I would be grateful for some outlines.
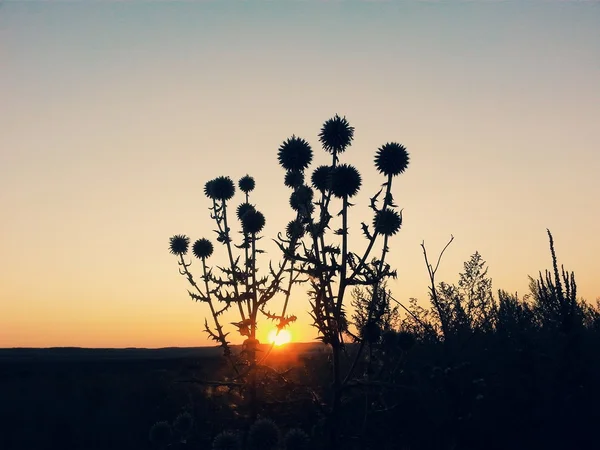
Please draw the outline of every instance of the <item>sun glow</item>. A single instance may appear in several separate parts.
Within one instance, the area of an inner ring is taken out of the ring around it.
[[[277,346],[281,346],[290,342],[291,342],[292,338],[291,333],[287,330],[282,330],[277,333],[277,329],[269,331],[268,338],[268,342],[273,343]]]

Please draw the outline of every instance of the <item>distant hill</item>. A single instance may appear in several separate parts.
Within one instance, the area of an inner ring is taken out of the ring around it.
[[[7,362],[46,361],[50,362],[65,361],[120,361],[143,360],[175,359],[190,358],[214,358],[222,355],[222,350],[218,347],[171,347],[155,349],[139,348],[126,348],[122,349],[106,348],[102,349],[71,347],[55,347],[53,348],[0,348],[0,363]],[[275,348],[279,351],[302,353],[317,351],[325,351],[326,346],[317,342],[312,343],[291,343],[282,348]],[[240,346],[233,345],[232,349],[239,349]],[[262,348],[269,348],[268,344],[263,344]]]

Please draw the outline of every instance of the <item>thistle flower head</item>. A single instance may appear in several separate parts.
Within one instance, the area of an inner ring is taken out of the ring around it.
[[[171,427],[169,423],[165,421],[161,421],[155,423],[150,430],[150,441],[160,447],[163,447],[169,444],[172,435],[172,431]]]
[[[339,198],[350,197],[356,195],[360,188],[362,182],[360,174],[355,167],[347,164],[340,164],[331,171],[331,188],[333,195]]]
[[[212,450],[242,450],[242,443],[240,438],[238,434],[230,431],[224,431],[219,434],[214,438],[212,446]]]
[[[373,222],[373,226],[376,232],[385,236],[391,236],[395,234],[399,231],[402,224],[402,217],[399,213],[391,209],[388,208],[381,210],[376,213]]]
[[[327,191],[330,187],[330,177],[332,169],[331,166],[325,165],[321,165],[314,170],[311,177],[311,182],[313,187],[317,190],[321,192]]]
[[[249,175],[244,175],[238,182],[238,186],[241,191],[247,194],[248,193],[254,190],[255,186],[255,181],[253,177]]]
[[[226,176],[220,176],[206,183],[204,189],[205,195],[214,200],[221,200],[223,201],[231,199],[235,193],[235,185],[231,178]]]
[[[249,234],[256,234],[260,232],[264,228],[266,221],[264,215],[260,212],[254,209],[245,213],[241,218],[243,232]]]
[[[375,161],[375,166],[379,172],[387,176],[397,176],[405,171],[409,163],[409,155],[406,149],[403,145],[396,143],[387,143],[377,150]]]
[[[308,167],[312,160],[312,150],[309,143],[304,139],[293,136],[281,144],[278,153],[278,159],[279,163],[285,170],[292,171],[302,171]]]
[[[285,186],[292,188],[296,188],[300,186],[304,183],[304,173],[300,171],[287,171],[285,177],[284,182]]]
[[[169,250],[171,254],[178,255],[183,255],[187,254],[190,238],[184,235],[175,235],[170,238]]]
[[[301,208],[305,208],[310,209],[312,205],[313,193],[312,189],[306,185],[302,185],[297,188],[293,192],[290,197],[290,206],[296,211],[300,211]]]
[[[286,229],[286,236],[290,239],[299,239],[303,237],[305,233],[305,229],[301,221],[297,220],[292,220],[287,224]]]
[[[192,247],[193,254],[199,259],[203,259],[207,258],[211,256],[214,250],[213,245],[208,239],[204,238],[195,241]]]
[[[250,428],[248,434],[248,441],[252,450],[273,450],[278,446],[280,438],[279,429],[273,421],[266,419],[258,419]]]
[[[326,121],[323,126],[319,135],[319,139],[324,149],[330,153],[341,153],[350,145],[354,135],[354,127],[351,127],[345,117],[341,118],[336,114],[334,117]]]
[[[192,430],[194,422],[191,413],[185,412],[178,415],[173,423],[173,427],[176,433],[183,436],[187,436]]]
[[[236,211],[237,219],[241,221],[243,216],[248,212],[250,211],[254,211],[255,209],[254,205],[253,205],[249,203],[243,203],[239,205],[238,206]]]
[[[310,446],[310,439],[307,433],[302,430],[303,429],[295,428],[288,431],[284,438],[284,446],[285,450],[308,450]]]
[[[212,193],[213,180],[210,180],[206,182],[204,186],[204,192],[205,196],[209,198],[209,199],[213,199],[211,191]]]

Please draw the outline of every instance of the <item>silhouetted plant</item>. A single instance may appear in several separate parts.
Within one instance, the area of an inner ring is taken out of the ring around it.
[[[210,214],[216,225],[217,242],[224,246],[228,264],[224,267],[213,268],[207,264],[214,251],[213,244],[206,238],[197,239],[192,246],[192,253],[201,263],[201,274],[197,282],[190,270],[191,262],[186,261],[190,240],[186,235],[175,235],[170,240],[170,251],[177,256],[181,274],[185,276],[193,289],[187,292],[193,300],[208,304],[213,322],[212,327],[205,318],[204,328],[210,339],[218,343],[235,371],[237,379],[248,382],[252,412],[255,417],[257,412],[256,385],[254,370],[259,364],[257,353],[259,342],[256,335],[259,313],[276,322],[279,331],[296,320],[296,316],[286,314],[291,288],[298,281],[299,275],[292,260],[286,256],[275,268],[270,263],[267,274],[259,275],[257,256],[264,251],[257,246],[266,223],[264,215],[250,202],[250,193],[255,189],[255,180],[248,174],[239,180],[238,186],[244,197],[243,202],[238,205],[235,211],[240,227],[241,240],[238,244],[234,243],[229,212],[236,188],[233,181],[228,176],[221,176],[207,182],[204,187],[205,194],[211,202]],[[286,166],[296,171],[308,164],[311,158],[310,148],[301,140],[293,138],[285,144],[293,148],[293,155],[286,153],[281,155]],[[237,309],[240,320],[231,323],[239,334],[245,338],[241,353],[233,355],[227,336],[231,333],[225,331],[222,322],[223,313],[233,307]],[[299,214],[290,224],[285,237],[280,234],[277,240],[287,252],[294,253],[298,246],[298,231],[294,226]],[[267,310],[267,303],[278,294],[284,294],[285,300],[281,313],[276,314]]]
[[[399,307],[396,305],[392,306],[390,298],[392,293],[384,285],[377,290],[377,296],[373,297],[373,289],[369,287],[365,288],[361,288],[357,286],[352,290],[352,298],[351,305],[354,310],[352,317],[353,324],[358,334],[354,338],[357,342],[361,339],[366,339],[368,343],[376,344],[380,342],[382,337],[385,332],[397,329],[399,322]],[[368,322],[369,310],[371,308],[371,318]]]
[[[553,238],[551,232],[547,230],[552,258],[553,272],[546,270],[544,276],[540,271],[538,280],[530,279],[530,288],[534,304],[534,310],[541,324],[546,327],[555,327],[565,332],[569,332],[575,327],[579,327],[583,325],[582,309],[577,299],[577,288],[573,271],[569,274],[562,265],[559,273]]]
[[[215,437],[212,444],[212,450],[276,450],[280,449],[289,450],[309,450],[311,442],[308,434],[299,428],[293,428],[288,431],[282,440],[279,427],[270,419],[262,418],[253,422],[245,434],[237,431],[226,431],[222,432]]]
[[[266,219],[249,201],[249,194],[255,186],[247,177],[239,181],[239,187],[245,194],[245,202],[236,209],[241,224],[243,239],[239,245],[233,245],[227,208],[236,191],[231,178],[222,176],[207,182],[204,189],[206,196],[212,201],[211,214],[217,225],[217,241],[225,246],[230,264],[225,268],[218,268],[220,275],[206,265],[213,249],[206,239],[195,241],[192,252],[202,263],[202,286],[198,285],[189,270],[190,264],[184,259],[190,243],[186,235],[177,235],[171,238],[170,251],[179,257],[180,270],[195,290],[188,293],[194,300],[208,303],[215,327],[205,322],[205,330],[212,339],[220,344],[227,356],[231,357],[231,351],[220,321],[221,314],[233,305],[237,306],[241,320],[234,324],[241,335],[247,337],[244,347],[250,369],[257,367],[256,353],[258,342],[256,338],[257,317],[259,313],[276,322],[280,331],[296,318],[285,314],[293,284],[308,282],[311,314],[320,339],[332,348],[333,372],[333,387],[331,407],[332,427],[332,445],[335,446],[338,433],[337,423],[344,386],[352,377],[366,340],[362,339],[347,374],[342,375],[340,358],[344,345],[343,335],[348,329],[344,302],[347,289],[359,285],[371,287],[371,300],[366,309],[366,323],[370,323],[376,311],[376,302],[385,279],[396,275],[386,262],[390,239],[402,228],[402,212],[397,212],[392,193],[393,180],[405,171],[409,163],[409,154],[404,146],[395,142],[383,144],[376,152],[374,160],[376,169],[386,178],[381,188],[369,201],[373,216],[372,225],[362,222],[362,232],[368,242],[363,252],[353,253],[348,245],[350,200],[356,196],[362,185],[362,177],[356,167],[340,162],[339,158],[350,146],[354,138],[354,129],[345,118],[337,115],[325,122],[319,134],[321,146],[331,157],[331,163],[317,168],[310,176],[311,188],[306,182],[305,172],[313,161],[313,150],[305,139],[293,136],[283,141],[277,153],[278,162],[285,171],[284,184],[292,189],[289,203],[296,216],[275,241],[283,254],[276,270],[269,266],[269,276],[259,277],[256,264],[257,244]],[[267,302],[279,293],[285,296],[282,313],[274,314],[266,308]],[[381,251],[373,257],[375,244],[381,237]],[[341,211],[335,215],[330,211],[340,203]],[[339,216],[340,223],[334,227],[331,220]],[[234,249],[242,250],[242,256],[234,256]],[[224,303],[219,310],[216,303]]]
[[[224,431],[217,435],[214,439],[212,445],[212,450],[242,450],[242,442],[240,437],[238,433],[233,432],[229,431]]]
[[[402,224],[402,213],[397,212],[392,193],[393,179],[405,171],[409,163],[409,156],[405,147],[397,143],[387,143],[378,149],[375,156],[375,167],[385,178],[382,188],[371,198],[370,207],[374,213],[371,226],[362,221],[362,232],[367,241],[366,249],[360,253],[352,252],[348,244],[350,208],[354,205],[349,201],[356,196],[362,186],[362,178],[357,168],[345,163],[340,163],[340,155],[350,148],[354,137],[354,129],[346,119],[336,115],[325,122],[319,134],[319,139],[324,150],[331,155],[331,164],[318,166],[310,176],[311,184],[317,194],[308,185],[289,182],[290,175],[286,175],[286,184],[293,187],[289,205],[298,213],[297,225],[303,235],[301,251],[292,253],[282,243],[278,244],[284,255],[298,264],[298,270],[309,277],[310,314],[319,333],[319,339],[332,347],[332,367],[333,389],[331,405],[331,446],[336,447],[339,432],[338,423],[343,388],[352,378],[366,341],[359,337],[359,346],[346,375],[341,372],[341,356],[344,346],[343,334],[348,332],[345,303],[347,289],[359,285],[371,287],[371,297],[366,308],[365,324],[371,324],[379,292],[384,280],[396,274],[385,261],[389,248],[389,239],[398,232]],[[312,150],[305,140],[293,136],[281,145],[278,156],[281,166],[287,171],[304,172],[312,160]],[[381,253],[373,258],[374,243],[381,237]],[[332,211],[335,203],[341,203],[341,210],[334,215]],[[332,220],[339,216],[339,224],[333,225]]]

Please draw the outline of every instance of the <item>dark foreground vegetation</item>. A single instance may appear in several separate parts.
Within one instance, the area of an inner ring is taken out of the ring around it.
[[[476,253],[466,264],[457,284],[435,283],[431,295],[431,308],[420,308],[414,300],[403,309],[388,294],[382,298],[370,323],[361,319],[361,290],[354,291],[356,341],[365,342],[364,357],[356,364],[356,377],[343,391],[338,445],[342,448],[437,449],[584,449],[598,446],[597,428],[600,418],[600,311],[577,298],[574,276],[557,268],[531,280],[531,293],[523,298],[501,291],[493,296],[484,261]],[[241,448],[329,448],[327,398],[331,381],[331,350],[323,344],[295,344],[273,350],[258,374],[258,392],[251,399],[247,386],[230,378],[227,360],[218,349],[104,350],[60,349],[17,349],[0,351],[0,449],[135,449],[188,448],[223,450]],[[360,344],[350,343],[344,347],[343,366],[351,364]]]

